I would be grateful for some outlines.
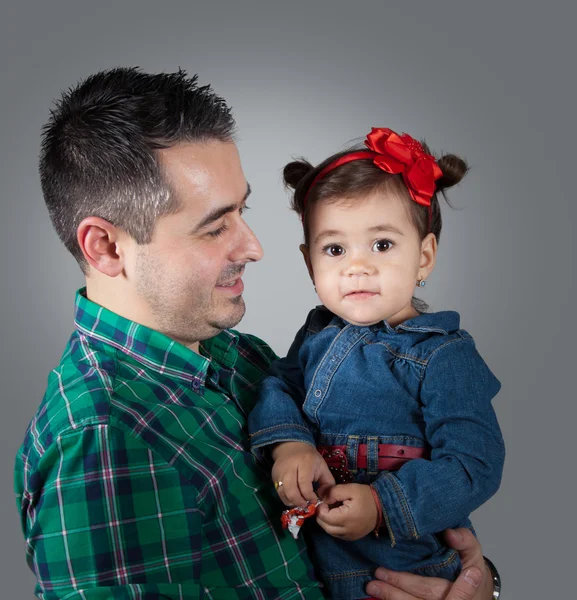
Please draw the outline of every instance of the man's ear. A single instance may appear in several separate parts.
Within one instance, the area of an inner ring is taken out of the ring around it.
[[[77,231],[77,241],[86,260],[92,268],[110,277],[115,277],[122,273],[124,268],[124,256],[118,242],[123,232],[107,220],[97,217],[87,217],[79,225]]]
[[[299,248],[303,256],[310,277],[314,286],[314,275],[310,258],[310,250],[308,246],[304,244],[300,244]]]
[[[437,239],[434,233],[430,233],[422,240],[421,247],[421,252],[418,279],[426,280],[432,272],[435,266],[437,250]]]

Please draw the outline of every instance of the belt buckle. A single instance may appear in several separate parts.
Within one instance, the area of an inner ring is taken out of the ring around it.
[[[348,468],[348,461],[345,453],[339,448],[330,451],[325,448],[323,448],[320,452],[327,464],[337,483],[350,483],[354,482],[354,478]]]

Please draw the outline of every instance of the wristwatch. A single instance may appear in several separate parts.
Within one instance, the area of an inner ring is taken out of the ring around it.
[[[491,560],[490,560],[484,555],[484,559],[490,571],[493,583],[493,597],[492,595],[493,600],[498,600],[501,596],[501,579],[499,574],[495,566]]]

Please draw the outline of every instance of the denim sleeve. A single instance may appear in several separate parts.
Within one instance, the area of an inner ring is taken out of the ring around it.
[[[262,382],[259,389],[257,404],[249,416],[249,431],[251,446],[254,451],[265,446],[286,441],[300,441],[316,446],[313,434],[306,421],[302,412],[302,408],[306,394],[303,372],[299,360],[300,350],[307,334],[307,326],[313,312],[310,313],[305,324],[298,332],[285,358],[274,361],[270,367],[269,374]],[[259,456],[259,452],[254,453]]]
[[[384,473],[372,484],[380,497],[385,522],[393,545],[396,539],[413,539],[459,525],[468,515],[491,497],[500,485],[505,453],[503,440],[491,401],[500,389],[500,384],[478,353],[469,335],[449,342],[435,351],[428,362],[422,380],[421,397],[426,436],[431,448],[431,460],[417,459],[409,461],[398,471]]]

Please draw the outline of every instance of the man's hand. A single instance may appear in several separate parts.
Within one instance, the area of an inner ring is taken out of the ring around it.
[[[324,502],[317,508],[317,522],[329,535],[349,541],[360,539],[375,529],[378,517],[378,511],[369,485],[352,483],[337,485],[330,489],[326,497],[322,498]],[[340,504],[334,508],[329,508],[329,505],[336,503]]]
[[[302,442],[284,442],[275,446],[272,452],[272,457],[275,462],[272,469],[272,477],[274,482],[282,482],[282,486],[278,487],[277,492],[284,505],[305,507],[308,501],[315,503],[318,499],[313,487],[313,482],[318,482],[319,486],[318,491],[321,497],[330,487],[335,485],[335,481],[324,459],[313,446]]]
[[[370,582],[367,586],[367,593],[378,600],[491,600],[493,596],[493,585],[489,570],[483,558],[480,543],[468,529],[446,530],[445,536],[448,545],[458,550],[463,567],[460,575],[454,583],[443,579],[415,575],[408,573],[397,572],[382,568],[377,569],[375,576],[379,580]]]

